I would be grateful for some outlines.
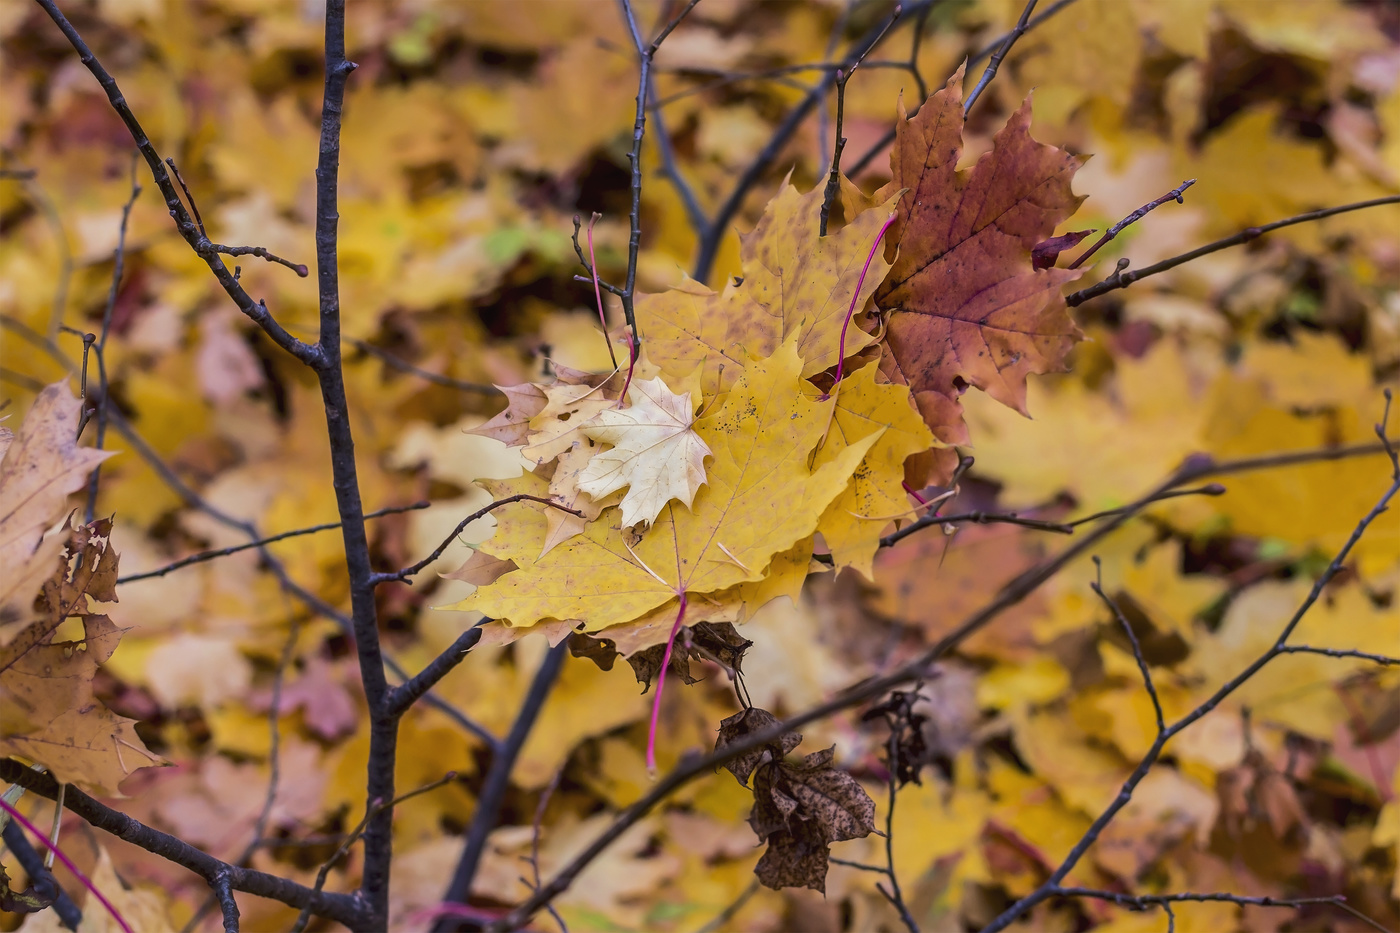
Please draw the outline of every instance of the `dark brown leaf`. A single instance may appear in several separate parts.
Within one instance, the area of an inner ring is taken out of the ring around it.
[[[811,832],[800,834],[784,832],[770,837],[768,848],[755,867],[755,875],[762,884],[774,890],[789,887],[806,887],[825,893],[825,880],[829,863],[829,849],[819,835]]]
[[[778,743],[772,743],[749,750],[723,765],[734,775],[741,785],[748,786],[749,778],[765,757],[781,759],[799,745],[802,739],[801,733],[788,732],[781,735]],[[769,712],[751,707],[721,721],[716,747],[717,751],[750,734],[767,730],[779,724],[779,720]]]

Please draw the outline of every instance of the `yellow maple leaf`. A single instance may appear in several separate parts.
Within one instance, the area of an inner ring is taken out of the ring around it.
[[[639,522],[653,523],[666,503],[674,499],[690,507],[700,486],[705,482],[704,460],[712,451],[695,431],[690,392],[679,394],[672,392],[661,378],[634,381],[629,390],[630,407],[623,410],[602,410],[580,429],[590,438],[613,445],[612,449],[593,455],[577,481],[578,488],[596,500],[627,487],[628,491],[621,502],[622,526],[629,527]]]
[[[882,253],[875,256],[856,296],[864,265],[883,223],[889,218],[893,198],[881,208],[860,213],[844,228],[825,237],[818,236],[823,189],[819,188],[802,196],[789,184],[769,203],[756,228],[741,240],[743,277],[718,293],[691,279],[663,293],[638,297],[635,315],[652,357],[661,367],[663,375],[677,379],[700,367],[702,392],[707,398],[732,386],[750,357],[765,358],[788,339],[795,339],[805,378],[837,365],[842,329],[846,330],[845,354],[850,356],[872,342],[872,336],[846,320],[853,298],[858,312],[889,269]]]
[[[590,632],[633,619],[673,599],[678,592],[709,593],[761,579],[772,559],[812,534],[823,510],[843,490],[880,431],[858,441],[814,471],[808,467],[809,454],[825,431],[832,401],[819,402],[803,396],[797,341],[789,340],[768,360],[751,361],[719,410],[696,423],[696,432],[715,454],[707,485],[698,492],[690,510],[667,508],[635,545],[625,539],[619,510],[608,510],[581,534],[536,559],[547,529],[541,506],[527,503],[504,509],[496,535],[481,546],[486,553],[519,566],[451,608],[477,610],[521,627],[549,618],[582,620]],[[542,491],[545,482],[535,476],[491,485],[493,494]]]
[[[845,449],[872,436],[877,437],[844,490],[823,513],[818,528],[830,549],[836,568],[853,567],[873,581],[873,561],[882,531],[893,517],[909,514],[909,501],[902,483],[906,458],[935,446],[934,437],[910,402],[909,387],[876,381],[878,365],[873,361],[840,382],[831,429],[814,462],[818,467],[840,455]]]

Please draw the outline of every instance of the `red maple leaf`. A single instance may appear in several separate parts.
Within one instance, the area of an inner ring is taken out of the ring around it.
[[[901,103],[898,133],[891,157],[893,178],[884,195],[905,189],[894,228],[900,253],[876,296],[876,305],[891,312],[881,366],[887,379],[911,386],[916,404],[935,435],[948,444],[968,442],[959,396],[968,384],[1026,415],[1026,375],[1063,370],[1066,353],[1082,335],[1070,317],[1060,287],[1080,274],[1076,271],[1033,268],[1031,250],[1076,210],[1082,198],[1073,194],[1070,181],[1083,159],[1029,137],[1030,103],[1026,101],[994,138],[994,146],[967,172],[956,168],[963,147],[962,69],[909,120]]]

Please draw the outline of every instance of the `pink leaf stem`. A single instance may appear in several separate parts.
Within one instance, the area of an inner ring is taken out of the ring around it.
[[[675,640],[682,627],[687,607],[687,593],[682,589],[678,594],[679,600],[679,608],[677,617],[667,641],[660,670],[657,676],[656,690],[648,733],[646,760],[648,774],[654,777],[657,772],[655,757],[655,744],[657,727],[659,720],[661,702],[666,673],[671,659]]]
[[[57,859],[83,884],[111,915],[125,933],[133,933],[133,930],[113,904],[102,894],[88,877],[41,831],[6,801],[0,798],[0,807],[37,839],[53,852]]]
[[[897,217],[897,213],[892,213],[883,225],[877,235],[865,262],[855,290],[842,328],[838,356],[838,365],[834,380],[833,387],[842,380],[844,369],[845,347],[847,331],[856,308],[860,293],[870,265],[886,232]]]

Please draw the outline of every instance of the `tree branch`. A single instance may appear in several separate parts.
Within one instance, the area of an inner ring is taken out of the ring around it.
[[[964,119],[968,115],[980,96],[990,84],[998,72],[1001,63],[1019,38],[1028,30],[1031,16],[1038,0],[1028,0],[1016,25],[1006,36],[1004,41],[991,56],[988,64],[977,84],[965,100],[964,109]]]
[[[774,131],[767,144],[744,170],[730,194],[717,211],[705,236],[701,238],[692,277],[703,284],[709,279],[720,244],[753,185],[760,179],[810,113],[824,98],[835,82],[836,68],[826,72]],[[837,68],[849,70],[853,62],[866,56],[887,33],[885,23],[879,23],[855,43]],[[906,17],[917,18],[937,0],[923,0],[910,4],[904,11]]]
[[[121,280],[124,274],[126,239],[130,215],[135,202],[142,190],[136,179],[136,165],[134,155],[131,167],[131,193],[123,208],[118,233],[118,241],[114,255],[114,269],[99,333],[94,344],[98,356],[99,368],[99,396],[94,447],[100,450],[104,447],[107,426],[108,392],[108,381],[105,363],[105,350]],[[101,466],[100,462],[94,468],[89,482],[85,518],[89,524],[93,521],[100,480]]]
[[[546,903],[568,888],[582,871],[628,829],[679,788],[749,750],[777,741],[783,734],[855,706],[926,676],[928,667],[1025,598],[1100,541],[1171,490],[1213,476],[1309,461],[1366,455],[1386,450],[1385,446],[1365,445],[1349,448],[1326,449],[1220,462],[1201,456],[1191,457],[1170,477],[1059,553],[1007,582],[994,599],[913,660],[887,674],[861,682],[771,728],[750,734],[706,755],[688,755],[669,773],[656,782],[648,793],[620,813],[612,824],[557,872],[555,876],[490,929],[504,931],[519,928]]]
[[[103,804],[72,785],[66,785],[64,807],[93,826],[189,870],[211,884],[224,872],[232,889],[278,901],[298,908],[310,905],[317,914],[354,928],[367,926],[365,911],[353,895],[317,893],[305,886],[271,874],[230,865],[169,834],[157,830]],[[0,759],[0,779],[20,786],[52,801],[57,798],[59,785],[52,775],[34,770],[13,759]]]
[[[371,585],[378,585],[385,582],[404,581],[409,577],[414,576],[441,556],[468,525],[502,506],[524,500],[535,501],[575,516],[581,516],[580,512],[547,498],[526,494],[517,494],[493,502],[464,518],[431,554],[414,564],[397,571],[371,574]]]
[[[1135,271],[1125,271],[1129,260],[1119,259],[1117,271],[1099,283],[1065,296],[1069,307],[1075,307],[1090,299],[1118,289],[1126,288],[1134,282],[1171,269],[1214,252],[1249,242],[1275,230],[1344,213],[1383,205],[1400,203],[1400,195],[1393,195],[1300,214],[1258,227],[1250,227],[1232,235]]]
[[[489,833],[495,828],[513,767],[560,672],[568,652],[567,638],[549,650],[540,666],[500,752],[493,760],[477,799],[477,807],[467,834],[463,852],[443,899],[446,903],[466,903]],[[443,933],[456,927],[455,921],[449,917],[441,917],[434,927],[435,932]]]
[[[1351,551],[1373,522],[1388,509],[1389,503],[1400,491],[1400,457],[1387,440],[1382,441],[1391,464],[1391,483],[1370,511],[1359,520],[1352,533],[1325,570],[1315,581],[1307,596],[1284,626],[1273,644],[1243,670],[1220,687],[1206,700],[1171,725],[1161,727],[1151,746],[1114,798],[1041,886],[1009,907],[981,932],[998,933],[1041,902],[1056,895],[1062,881],[1074,868],[1120,811],[1130,803],[1134,791],[1156,763],[1166,745],[1172,738],[1209,713],[1279,655],[1286,653],[1288,639],[1331,581],[1341,572]],[[1386,390],[1386,414],[1375,432],[1385,439],[1391,399],[1390,391]]]
[[[417,376],[431,383],[458,390],[498,396],[503,394],[500,389],[493,385],[463,381],[424,370],[366,341],[352,337],[342,337],[343,341],[350,344],[360,351],[379,359],[394,369]]]
[[[385,701],[385,708],[390,715],[401,716],[416,702],[464,659],[466,655],[480,640],[482,632],[478,624],[462,633],[449,648],[441,653],[422,670],[399,686],[391,689]],[[497,753],[501,748],[494,748]]]
[[[269,544],[289,538],[340,528],[342,522],[331,522],[307,527],[256,539],[247,543],[226,548],[200,552],[175,561],[157,569],[123,576],[116,581],[118,585],[162,576],[187,566],[227,556],[249,549],[260,549]],[[365,515],[366,520],[404,512],[428,508],[431,504],[425,500],[410,505],[389,507]]]
[[[126,126],[149,168],[181,236],[209,267],[222,287],[243,313],[259,325],[278,346],[308,365],[316,366],[320,363],[318,349],[295,338],[274,320],[264,304],[253,300],[224,265],[212,243],[201,232],[181,200],[168,170],[127,103],[116,81],[100,63],[77,31],[57,7],[54,0],[36,0],[78,53],[82,63],[97,79],[113,108]]]
[[[31,885],[37,890],[47,889],[55,893],[51,906],[62,925],[71,930],[78,930],[83,916],[82,911],[57,882],[50,869],[45,866],[44,857],[40,855],[17,822],[8,820],[3,831],[3,841],[29,876]]]
[[[898,126],[893,126],[866,151],[849,169],[848,176],[853,177],[857,175],[867,167],[874,157],[884,151],[896,138]],[[1076,0],[1059,0],[1028,21],[1022,33],[1030,31],[1056,14]],[[1013,30],[994,40],[967,60],[967,67],[972,67],[998,50],[1011,36]],[[908,113],[910,120],[915,116],[927,97],[927,93]]]

